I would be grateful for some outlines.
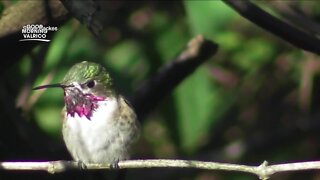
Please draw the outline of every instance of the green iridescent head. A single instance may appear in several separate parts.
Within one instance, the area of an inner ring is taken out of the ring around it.
[[[61,84],[68,85],[74,82],[76,82],[80,84],[83,84],[90,80],[95,80],[100,83],[102,83],[108,86],[112,86],[112,80],[110,76],[106,71],[105,68],[98,64],[93,62],[84,61],[76,64],[71,67],[71,68],[67,73],[64,78]]]
[[[71,67],[71,68],[67,73],[61,83],[63,86],[67,86],[78,85],[82,88],[83,91],[89,91],[89,92],[94,94],[101,95],[101,93],[111,93],[113,92],[112,87],[112,80],[109,74],[105,69],[104,67],[99,64],[92,62],[85,61],[76,64]]]
[[[100,65],[96,63],[92,62],[83,61],[72,66],[65,76],[61,83],[57,84],[48,85],[40,86],[33,89],[40,89],[52,87],[62,87],[66,92],[76,88],[85,94],[91,94],[104,97],[114,95],[114,92],[112,83],[112,79],[109,74],[105,69],[105,68]]]

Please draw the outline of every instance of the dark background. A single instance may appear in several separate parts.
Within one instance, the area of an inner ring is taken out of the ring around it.
[[[0,56],[1,60],[0,91],[0,161],[37,161],[70,159],[61,138],[61,110],[63,106],[63,91],[58,89],[33,92],[31,88],[38,85],[59,82],[74,63],[85,60],[97,62],[104,65],[114,78],[117,88],[127,97],[134,98],[135,92],[163,66],[170,63],[183,49],[191,38],[199,34],[219,45],[219,51],[175,88],[146,118],[142,119],[142,137],[135,149],[134,158],[170,158],[201,160],[252,165],[260,165],[265,159],[271,164],[318,160],[320,156],[320,117],[319,74],[320,70],[319,51],[303,51],[303,43],[297,48],[279,36],[274,35],[242,17],[225,2],[216,0],[204,1],[196,1],[150,2],[138,1],[130,3],[119,1],[89,2],[76,6],[74,1],[62,1],[70,14],[59,13],[47,7],[49,1],[39,4],[28,14],[13,8],[19,6],[23,9],[38,1],[19,1],[0,1],[0,27],[16,27],[16,30],[0,28]],[[320,2],[315,1],[254,1],[255,4],[278,19],[285,21],[316,39],[319,34]],[[167,169],[141,169],[128,171],[127,179],[155,178],[160,179],[256,179],[256,177],[242,173],[235,173],[215,171]],[[58,27],[58,31],[49,35],[50,43],[38,43],[18,42],[16,38],[21,36],[21,23],[16,25],[14,19],[21,16],[27,17],[26,23],[34,22]],[[68,172],[56,175],[49,175],[43,172],[8,172],[0,170],[0,179],[30,178],[91,179],[92,172]],[[272,179],[319,179],[320,175],[317,171],[296,172],[275,174]],[[44,8],[46,20],[31,21],[38,8]],[[14,14],[13,18],[6,19],[10,13]],[[297,34],[294,38],[306,39]],[[269,19],[259,19],[264,23]]]

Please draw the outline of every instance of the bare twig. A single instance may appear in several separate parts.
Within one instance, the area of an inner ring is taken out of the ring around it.
[[[134,97],[131,102],[139,118],[139,119],[143,120],[146,115],[170,92],[182,81],[204,62],[210,58],[211,56],[215,54],[219,46],[213,42],[209,40],[204,39],[202,35],[199,35],[192,39],[188,44],[185,50],[182,51],[179,56],[170,63],[161,68],[158,73],[141,87],[134,95]]]
[[[261,165],[257,166],[253,166],[233,164],[228,163],[208,162],[204,161],[182,160],[160,159],[153,159],[149,160],[147,159],[145,160],[134,160],[120,161],[118,164],[120,169],[127,169],[150,168],[188,168],[199,169],[212,170],[229,171],[242,172],[249,173],[257,175],[261,179],[268,179],[272,175],[276,173],[285,172],[295,171],[310,170],[320,170],[320,161],[301,162],[295,163],[290,163],[274,165],[268,165],[267,161],[264,161]],[[85,165],[75,161],[49,161],[45,162],[0,162],[0,169],[5,170],[19,170],[42,171],[46,171],[49,173],[57,173],[64,172],[70,170],[103,170],[112,169],[111,164],[85,164]]]
[[[244,17],[262,28],[268,31],[282,39],[299,48],[318,54],[320,54],[320,40],[313,36],[292,26],[289,24],[279,19],[274,17],[261,9],[249,1],[228,0],[224,0],[227,4],[235,10]]]

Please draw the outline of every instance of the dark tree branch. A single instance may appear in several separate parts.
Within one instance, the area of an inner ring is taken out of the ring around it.
[[[320,33],[320,25],[316,22],[310,17],[307,16],[300,7],[294,5],[299,2],[295,1],[292,1],[293,4],[289,3],[284,3],[280,1],[270,1],[268,4],[278,12],[282,17],[295,25],[299,27],[303,27],[303,30],[311,34],[316,35]]]
[[[140,120],[143,120],[144,118],[157,104],[183,80],[189,75],[198,67],[210,57],[215,54],[218,48],[218,45],[211,41],[205,39],[200,35],[191,40],[185,50],[181,52],[181,54],[169,64],[165,65],[155,76],[143,85],[136,92],[131,102],[136,111],[137,115]]]
[[[277,36],[282,39],[288,42],[294,46],[320,55],[320,40],[313,36],[289,24],[274,17],[255,5],[249,1],[229,0],[225,0],[223,1],[235,10],[244,17],[249,20],[255,24]]]

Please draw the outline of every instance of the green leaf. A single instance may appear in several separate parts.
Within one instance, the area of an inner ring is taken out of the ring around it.
[[[271,62],[276,51],[274,44],[267,40],[259,38],[253,38],[248,40],[247,41],[247,42],[243,44],[239,50],[233,54],[232,61],[235,65],[237,65],[240,69],[251,72],[266,64]]]
[[[40,107],[35,110],[35,114],[37,122],[41,129],[42,129],[46,132],[53,137],[56,137],[60,135],[61,129],[61,125],[62,119],[61,113],[62,107],[54,106],[48,106],[46,107]]]
[[[61,60],[63,56],[66,52],[65,51],[67,48],[69,44],[69,42],[65,40],[72,35],[69,26],[63,26],[63,27],[58,29],[51,42],[50,41],[50,46],[47,54],[45,63],[44,68],[47,72],[57,65],[60,60]]]
[[[177,115],[178,119],[179,135],[182,149],[187,153],[191,153],[197,149],[202,143],[201,138],[206,136],[211,126],[224,114],[231,103],[232,102],[229,94],[219,90],[210,80],[208,75],[204,68],[199,68],[196,72],[189,77],[180,85],[177,88],[174,92],[174,99],[176,103]]]
[[[137,81],[141,81],[146,75],[149,68],[150,67],[146,64],[146,60],[143,53],[142,53],[140,45],[136,41],[130,40],[126,40],[116,45],[111,49],[104,55],[104,62],[108,70],[111,74],[114,80],[116,86],[118,90],[119,90],[126,95],[132,94],[133,88],[136,88],[135,85],[138,85]]]
[[[231,96],[227,93],[221,90],[210,81],[208,72],[203,67],[199,67],[196,71],[185,80],[177,88],[174,92],[174,100],[176,112],[178,137],[182,150],[187,153],[192,153],[203,143],[202,138],[208,135],[210,129],[214,124],[226,111],[229,106],[232,102]],[[189,27],[193,30],[193,34],[203,34],[206,36],[216,36],[224,28],[228,25],[234,14],[232,10],[220,1],[185,1],[184,3],[188,18]],[[228,35],[229,42],[230,49],[235,48],[230,45],[233,41],[237,41],[239,38],[229,33],[223,35]],[[166,46],[171,48],[175,47],[173,42],[170,46]],[[176,41],[172,35],[171,42]]]
[[[120,71],[127,70],[123,73],[130,73],[126,71],[128,70],[132,71],[133,70],[132,66],[136,66],[138,62],[142,59],[143,59],[141,50],[140,49],[139,44],[134,41],[132,41],[128,40],[118,44],[111,49],[105,55],[105,61],[109,66],[109,68],[111,68],[116,71]]]
[[[188,21],[190,25],[190,27],[193,31],[194,34],[203,34],[206,36],[217,36],[217,32],[219,32],[225,29],[226,25],[228,25],[235,14],[235,12],[224,3],[222,1],[202,0],[200,1],[184,1],[185,8],[187,13]]]

